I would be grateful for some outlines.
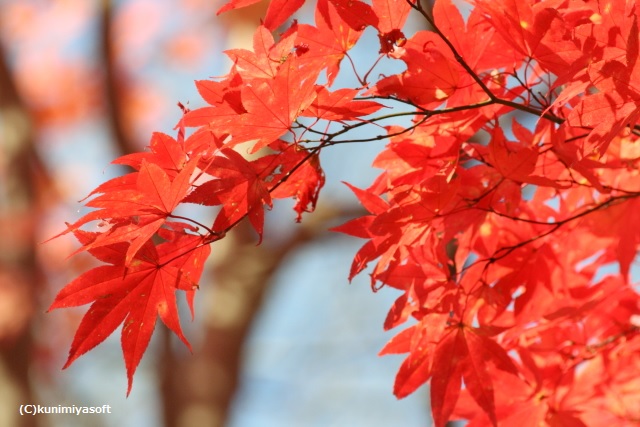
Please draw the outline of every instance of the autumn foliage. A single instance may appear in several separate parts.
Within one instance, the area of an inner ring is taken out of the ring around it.
[[[317,0],[313,24],[287,23],[305,1],[272,0],[262,24],[255,29],[253,50],[231,49],[226,52],[234,65],[225,77],[195,82],[208,106],[184,112],[175,138],[158,132],[152,136],[149,150],[114,160],[134,171],[98,186],[85,204],[95,209],[67,227],[85,250],[104,264],[81,275],[60,291],[50,309],[91,304],[73,339],[67,365],[97,345],[122,324],[122,345],[129,384],[152,335],[157,316],[188,345],[179,324],[175,295],[181,290],[191,305],[207,257],[218,241],[241,221],[248,220],[261,241],[265,212],[277,198],[294,198],[298,221],[314,209],[325,179],[318,154],[341,144],[389,141],[372,164],[382,172],[368,188],[349,187],[368,213],[332,229],[365,240],[353,261],[349,279],[367,270],[374,290],[386,285],[400,292],[384,323],[385,330],[407,325],[382,349],[381,354],[406,354],[395,379],[394,392],[400,399],[430,381],[433,418],[437,427],[452,419],[470,419],[469,426],[628,426],[640,424],[640,303],[631,272],[640,238],[640,125],[639,9],[633,0],[472,0],[465,15],[449,0],[436,0],[432,11],[418,0]],[[364,33],[375,31],[380,43],[376,59],[403,65],[398,74],[380,75],[378,61],[362,64],[348,55]],[[204,224],[175,212],[182,203],[216,207],[213,222]],[[428,29],[409,34],[404,25],[411,14]],[[356,76],[357,86],[336,88],[334,83],[341,74]],[[231,0],[219,12],[247,6],[259,0]],[[366,126],[379,134],[365,137],[357,131]]]

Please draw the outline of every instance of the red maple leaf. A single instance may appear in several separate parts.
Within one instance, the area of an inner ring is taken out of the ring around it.
[[[277,153],[264,156],[251,162],[253,168],[269,187],[269,191],[273,199],[294,197],[297,201],[293,208],[297,214],[296,221],[300,223],[303,212],[312,212],[315,208],[320,191],[325,182],[325,175],[320,165],[319,156],[315,154],[310,154],[297,145],[288,143],[282,140],[278,140],[269,145],[270,149],[278,151]]]
[[[389,341],[378,355],[410,353],[401,365],[396,375],[394,387],[394,395],[398,398],[403,398],[414,392],[418,388],[429,380],[433,373],[432,369],[436,345],[446,325],[446,317],[438,314],[428,314],[421,319],[419,323],[400,332]]]
[[[240,143],[250,141],[256,141],[250,151],[255,152],[272,142],[291,130],[291,125],[295,120],[312,102],[315,97],[315,84],[319,69],[300,68],[296,58],[290,56],[280,66],[274,78],[255,78],[246,83],[241,91],[241,100],[246,113],[239,115],[223,111],[223,115],[218,118],[213,110],[213,116],[209,117],[209,125],[219,133],[226,133],[231,135],[231,139],[226,145],[232,147]]]
[[[372,92],[384,96],[392,95],[408,99],[417,104],[428,104],[434,102],[442,102],[456,90],[459,77],[458,68],[449,51],[442,41],[433,32],[420,31],[394,52],[393,56],[404,61],[407,66],[407,70],[400,74],[387,77],[378,82]]]
[[[191,178],[198,162],[197,156],[188,161],[181,145],[166,135],[156,134],[152,140],[151,153],[142,153],[124,156],[113,162],[117,164],[125,164],[140,170],[118,178],[115,178],[100,186],[89,195],[104,193],[88,201],[86,205],[97,209],[85,215],[66,229],[62,234],[77,230],[82,226],[92,221],[101,220],[106,229],[90,243],[80,248],[80,251],[121,242],[130,242],[125,259],[126,266],[130,263],[139,249],[163,226],[173,211],[191,189]]]
[[[215,221],[213,227],[215,231],[223,232],[247,215],[258,235],[262,237],[264,221],[264,205],[272,206],[271,199],[267,186],[251,164],[233,149],[223,148],[208,164],[204,171],[211,175],[212,179],[196,186],[195,190],[183,200],[188,203],[195,203],[212,206],[223,205]]]
[[[501,128],[497,125],[493,131],[491,142],[489,147],[489,151],[493,166],[504,176],[518,182],[524,182],[544,186],[559,186],[556,182],[545,177],[533,175],[539,153],[532,141],[523,141],[519,144],[507,141]],[[524,134],[532,135],[514,120],[513,123],[514,129],[518,129]]]
[[[372,9],[378,18],[378,21],[375,26],[378,30],[378,36],[380,40],[381,47],[380,52],[386,54],[392,52],[396,46],[403,47],[407,39],[401,30],[404,26],[406,20],[412,8],[410,3],[405,0],[374,0],[372,4]]]
[[[362,31],[368,26],[376,26],[378,22],[378,18],[371,6],[359,0],[329,0],[335,7],[342,20],[353,29],[357,31]]]
[[[316,92],[317,94],[313,102],[301,116],[310,117],[314,117],[319,119],[333,121],[354,120],[361,116],[365,116],[373,113],[384,106],[374,101],[364,101],[352,100],[358,95],[359,91],[355,89],[344,88],[331,92],[323,86],[316,86]]]
[[[640,119],[640,64],[638,60],[638,28],[635,24],[633,28],[635,36],[634,42],[628,44],[634,46],[627,59],[627,65],[618,60],[605,61],[592,65],[589,69],[589,75],[592,82],[600,92],[583,98],[573,111],[569,115],[567,123],[571,126],[586,127],[593,127],[586,141],[586,154],[591,154],[592,150],[600,154],[605,153],[611,141],[626,127],[630,125],[633,127]]]
[[[209,254],[210,246],[204,245],[201,236],[178,234],[167,229],[161,233],[168,241],[155,247],[150,241],[146,241],[125,268],[125,262],[128,252],[126,242],[91,247],[91,243],[100,235],[77,230],[73,233],[87,247],[89,252],[98,259],[111,265],[97,267],[86,272],[63,288],[56,297],[49,310],[92,304],[84,316],[73,340],[64,369],[79,357],[105,340],[119,325],[123,324],[121,339],[128,380],[128,394],[131,390],[134,373],[149,343],[158,316],[187,346],[191,348],[181,329],[178,317],[175,294],[178,289],[190,292],[195,290],[202,271],[203,261]]]
[[[369,262],[379,257],[393,246],[397,237],[399,230],[390,229],[381,234],[375,233],[371,228],[372,224],[376,221],[379,215],[384,215],[390,206],[380,197],[369,192],[347,184],[354,193],[361,203],[371,214],[351,220],[339,226],[331,228],[331,231],[335,231],[362,238],[370,239],[356,254],[352,263],[349,278],[350,281],[359,273],[364,270]]]
[[[142,152],[127,154],[116,159],[111,163],[129,166],[136,170],[140,170],[142,165],[143,161],[154,164],[163,169],[172,180],[184,167],[187,160],[187,156],[183,145],[170,136],[156,131],[152,136],[149,147],[150,152]],[[96,189],[90,194],[100,193],[104,192]]]
[[[198,160],[194,159],[171,181],[163,169],[156,165],[143,160],[140,171],[135,173],[136,181],[134,187],[107,192],[89,201],[86,205],[98,209],[89,213],[70,226],[66,232],[77,230],[81,226],[88,222],[100,219],[104,220],[111,228],[99,236],[90,244],[79,249],[79,251],[120,242],[130,242],[125,261],[127,265],[132,261],[135,254],[157,231],[166,221],[169,216],[187,193],[191,186],[190,179]]]
[[[432,369],[433,375],[431,386],[431,404],[436,427],[444,427],[454,409],[460,392],[461,382],[463,378],[465,386],[473,398],[490,418],[493,425],[497,425],[493,386],[493,381],[488,368],[490,364],[503,371],[517,375],[517,370],[504,349],[489,338],[478,334],[471,329],[463,326],[454,326],[449,329],[436,347]]]
[[[288,56],[294,47],[295,31],[291,31],[292,35],[288,37],[284,37],[276,44],[271,32],[263,24],[256,29],[253,39],[253,51],[242,49],[230,49],[225,52],[239,69],[239,74],[245,78],[275,78],[280,65]]]
[[[458,53],[464,57],[466,63],[475,70],[488,70],[503,68],[511,69],[517,66],[516,55],[512,54],[505,40],[497,33],[495,28],[488,23],[481,6],[472,9],[469,16],[465,19],[451,0],[439,0],[434,5],[433,14],[439,28],[446,36],[456,49]],[[510,38],[507,42],[513,42]]]
[[[320,68],[326,68],[328,86],[332,85],[339,71],[339,65],[346,54],[356,43],[362,34],[362,30],[357,30],[350,27],[343,22],[334,5],[327,0],[319,0],[317,6],[315,14],[315,26],[304,24],[298,25],[297,40],[298,46],[308,48],[309,52],[304,55],[300,60],[318,63]]]
[[[213,106],[218,106],[226,104],[232,107],[230,108],[240,114],[245,111],[241,104],[240,93],[240,88],[242,84],[242,79],[239,73],[232,73],[231,78],[221,81],[199,80],[195,81],[196,87],[201,97],[209,104]]]

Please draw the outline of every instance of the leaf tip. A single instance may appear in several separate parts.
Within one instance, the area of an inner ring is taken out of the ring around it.
[[[126,395],[127,399],[129,397],[132,389],[133,378],[132,377],[128,375],[128,385]]]

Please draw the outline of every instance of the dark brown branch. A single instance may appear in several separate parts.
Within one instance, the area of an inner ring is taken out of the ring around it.
[[[127,132],[125,116],[122,106],[123,80],[124,74],[118,70],[117,61],[113,40],[113,5],[111,0],[102,0],[102,8],[100,16],[101,20],[101,33],[100,46],[102,58],[104,65],[105,102],[107,111],[107,118],[109,122],[116,147],[121,154],[127,154],[139,151],[140,149],[130,137]]]

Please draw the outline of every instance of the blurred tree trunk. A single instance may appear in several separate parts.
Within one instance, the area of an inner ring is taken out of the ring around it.
[[[160,365],[162,378],[162,394],[165,399],[165,417],[168,427],[188,427],[194,425],[205,425],[209,427],[222,427],[227,425],[234,396],[238,388],[244,347],[253,325],[273,282],[274,275],[286,260],[288,256],[303,245],[321,237],[321,233],[337,220],[362,215],[364,210],[357,208],[325,208],[307,216],[302,224],[297,226],[296,232],[275,246],[265,243],[257,247],[255,232],[245,220],[222,240],[213,244],[212,253],[213,281],[201,286],[200,299],[204,299],[204,307],[197,316],[203,320],[204,332],[192,356],[175,348],[176,340],[165,331],[163,358]]]
[[[164,350],[164,359],[161,367],[166,420],[169,427],[185,427],[195,425],[214,427],[226,425],[231,404],[239,383],[243,347],[270,284],[273,274],[281,263],[291,245],[282,245],[276,248],[255,245],[255,236],[245,221],[224,239],[214,245],[212,257],[213,269],[213,280],[201,287],[211,287],[199,293],[199,299],[204,298],[204,307],[197,316],[203,321],[204,331],[200,345],[195,347],[193,355],[186,355],[182,352],[176,352],[167,334]]]
[[[111,0],[102,0],[101,4],[102,8],[100,30],[101,28],[100,47],[102,57],[104,74],[104,86],[105,104],[107,116],[107,120],[110,126],[112,136],[112,140],[119,155],[129,154],[137,151],[141,148],[132,139],[127,131],[126,120],[122,103],[122,96],[123,92],[126,88],[126,81],[127,77],[117,68],[117,59],[115,54],[113,28],[114,7]]]
[[[0,315],[0,408],[0,424],[4,427],[18,426],[25,427],[36,426],[36,417],[40,427],[47,424],[46,416],[18,416],[19,404],[37,403],[29,377],[29,370],[33,359],[32,314],[41,289],[38,285],[42,280],[36,259],[35,226],[39,212],[36,179],[37,174],[46,175],[35,149],[33,131],[27,108],[21,99],[10,71],[4,49],[0,45],[0,148],[2,152],[0,163],[0,293],[3,311]]]

